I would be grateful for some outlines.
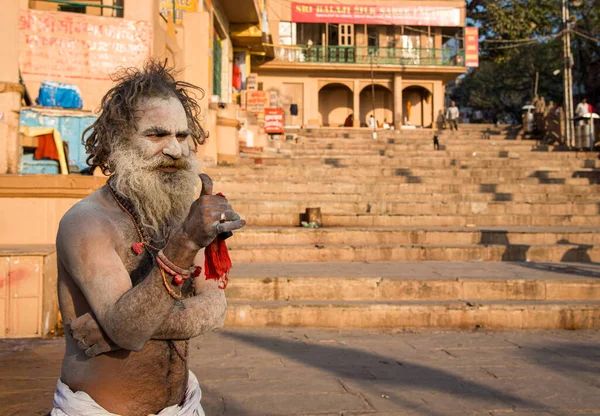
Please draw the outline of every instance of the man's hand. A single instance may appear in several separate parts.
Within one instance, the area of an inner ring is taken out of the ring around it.
[[[213,186],[212,181],[208,175],[204,174],[200,174],[200,178],[202,182],[202,190],[200,196],[192,205],[189,213],[182,226],[183,233],[194,243],[200,248],[207,247],[216,237],[220,233],[232,231],[242,228],[245,224],[245,220],[240,219],[239,215],[235,213],[225,198],[218,196],[212,195]]]
[[[109,352],[120,348],[113,343],[106,335],[90,313],[87,313],[73,320],[69,323],[71,334],[74,339],[78,341],[78,347],[83,350],[88,357],[92,358],[103,353]]]

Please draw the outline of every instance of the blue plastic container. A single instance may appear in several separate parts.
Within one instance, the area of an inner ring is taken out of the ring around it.
[[[61,83],[47,80],[42,82],[37,100],[36,99],[38,105],[52,107],[59,107],[69,109],[81,109],[83,106],[83,102],[81,97],[81,93],[78,86],[71,84]]]

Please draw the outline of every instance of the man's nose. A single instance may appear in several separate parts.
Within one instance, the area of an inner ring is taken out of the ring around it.
[[[163,149],[163,154],[171,157],[174,159],[178,159],[182,157],[182,150],[181,145],[175,136],[173,136],[168,138]]]

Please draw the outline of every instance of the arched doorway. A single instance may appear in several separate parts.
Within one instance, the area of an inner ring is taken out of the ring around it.
[[[343,126],[346,119],[349,115],[353,113],[353,92],[348,86],[339,83],[325,85],[319,92],[319,111],[321,118],[321,125],[327,127],[334,127]]]
[[[403,114],[404,120],[402,120],[403,124],[424,127],[431,127],[433,120],[433,101],[431,92],[425,88],[420,86],[411,86],[404,89],[402,94],[403,100]]]
[[[380,85],[375,85],[375,111],[374,115],[378,123],[382,125],[385,121],[391,125],[394,123],[393,116],[393,94],[389,89]],[[368,124],[368,119],[373,113],[372,85],[369,85],[362,90],[360,94],[360,120],[361,126],[364,124]]]

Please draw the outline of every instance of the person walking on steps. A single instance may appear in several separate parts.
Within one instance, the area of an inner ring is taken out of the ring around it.
[[[450,106],[447,111],[446,115],[446,119],[448,122],[450,126],[451,131],[455,130],[458,131],[459,110],[456,106],[456,105],[455,101],[452,101]]]

